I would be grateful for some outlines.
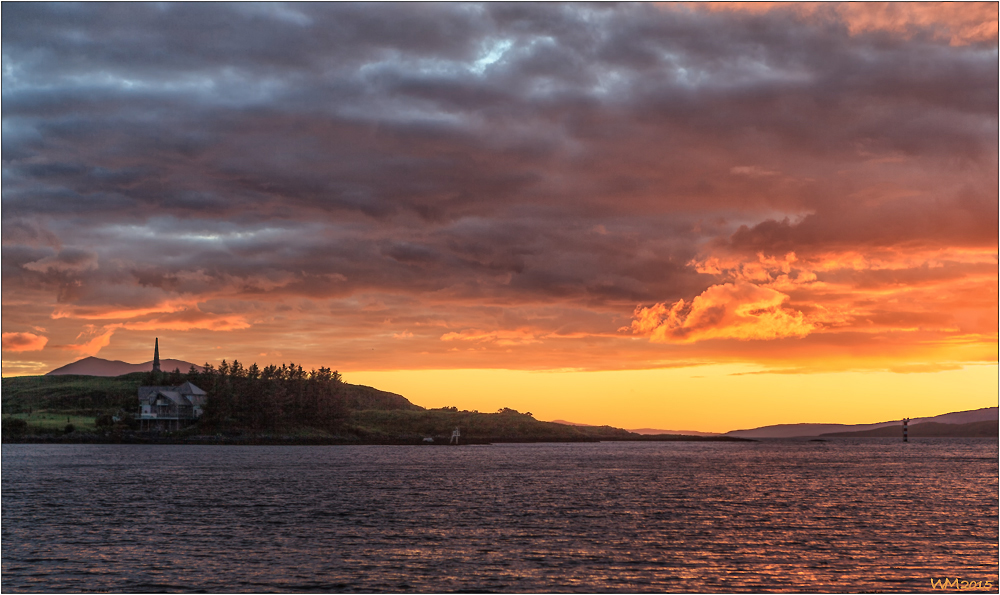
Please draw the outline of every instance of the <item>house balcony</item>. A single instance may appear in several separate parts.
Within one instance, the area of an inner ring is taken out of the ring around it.
[[[198,418],[193,414],[185,414],[169,413],[165,414],[153,413],[138,413],[140,414],[135,414],[134,419],[139,420],[194,420]]]

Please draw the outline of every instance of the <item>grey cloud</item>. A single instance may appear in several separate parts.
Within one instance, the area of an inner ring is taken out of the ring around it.
[[[794,223],[786,218],[780,221],[769,219],[752,226],[742,225],[731,237],[728,246],[749,253],[762,252],[777,254],[797,250],[804,253],[850,248],[904,245],[927,247],[959,246],[982,247],[995,243],[998,233],[998,206],[994,193],[965,187],[950,195],[927,198],[911,196],[874,205],[861,205],[848,210],[831,205],[822,205],[821,210]]]
[[[195,294],[342,296],[353,292],[442,293],[458,299],[539,302],[573,299],[595,308],[696,295],[708,285],[687,263],[712,240],[735,250],[808,250],[810,246],[858,243],[875,246],[924,241],[996,242],[995,192],[997,75],[995,45],[952,46],[918,35],[909,40],[874,34],[850,37],[842,24],[828,18],[806,22],[791,14],[731,15],[640,5],[515,4],[289,4],[3,4],[4,281],[54,289],[66,300],[149,303],[156,296]],[[41,245],[98,254],[92,269],[32,271]],[[873,163],[907,159],[927,175],[916,182],[909,169]],[[897,198],[872,201],[862,196],[872,188],[889,188]],[[731,173],[742,166],[775,173],[756,177]],[[789,214],[803,217],[799,223],[780,223]],[[590,232],[604,224],[607,236]]]

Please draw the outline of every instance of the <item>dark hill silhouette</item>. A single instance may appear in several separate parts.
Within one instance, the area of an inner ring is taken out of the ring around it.
[[[751,429],[730,431],[724,435],[748,438],[776,438],[813,437],[833,433],[844,433],[868,431],[886,427],[893,428],[901,428],[901,420],[895,420],[877,423],[851,425],[839,424],[813,424],[809,423],[772,425]],[[948,413],[936,416],[910,419],[910,428],[929,422],[949,424],[963,424],[981,421],[998,420],[998,406],[973,410]]]
[[[131,364],[126,362],[93,357],[88,357],[48,372],[45,376],[70,375],[112,377],[137,372],[147,372],[152,370],[152,361],[136,364]],[[193,364],[189,362],[173,359],[161,359],[161,369],[166,372],[178,369],[183,373],[187,372]],[[196,369],[201,370],[201,366],[195,365]]]
[[[698,436],[720,436],[720,433],[693,431],[688,431],[668,430],[649,428],[641,428],[637,429],[628,429],[629,432],[642,435],[675,435]],[[550,421],[553,423],[578,427],[596,427],[591,424],[582,424],[559,419]]]
[[[1000,423],[996,420],[990,420],[959,424],[928,422],[909,426],[908,434],[910,438],[933,437],[998,437],[998,427]],[[830,438],[840,437],[849,438],[880,437],[902,438],[902,425],[894,425],[865,431],[853,432],[842,432],[821,434],[821,437]]]
[[[367,386],[342,383],[341,388],[347,401],[346,406],[353,410],[403,410],[422,411],[424,408],[414,404],[401,395],[380,390]]]
[[[660,435],[664,434],[677,435],[689,435],[705,437],[719,436],[723,435],[721,433],[686,430],[669,430],[650,428],[638,428],[636,429],[629,429],[630,432],[642,435]]]

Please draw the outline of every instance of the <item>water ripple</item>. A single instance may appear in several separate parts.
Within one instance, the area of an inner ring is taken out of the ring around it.
[[[938,439],[905,444],[887,440],[733,443],[630,443],[507,445],[454,448],[388,446],[272,447],[149,445],[4,445],[2,449],[2,586],[4,591],[171,591],[324,592],[339,591],[505,592],[930,591],[930,578],[998,581],[998,469],[996,440]]]

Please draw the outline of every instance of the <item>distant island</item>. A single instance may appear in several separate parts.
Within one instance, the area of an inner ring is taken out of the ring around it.
[[[728,436],[757,439],[776,438],[841,437],[895,437],[901,435],[901,419],[870,424],[825,424],[809,423],[772,425],[751,429],[730,431],[722,435]],[[948,413],[936,416],[910,419],[910,436],[937,437],[960,436],[960,431],[954,426],[965,426],[979,422],[993,422],[995,428],[1000,414],[1000,407],[989,407],[973,410]],[[969,437],[979,436],[983,426],[968,426]],[[998,435],[995,430],[992,435]]]

